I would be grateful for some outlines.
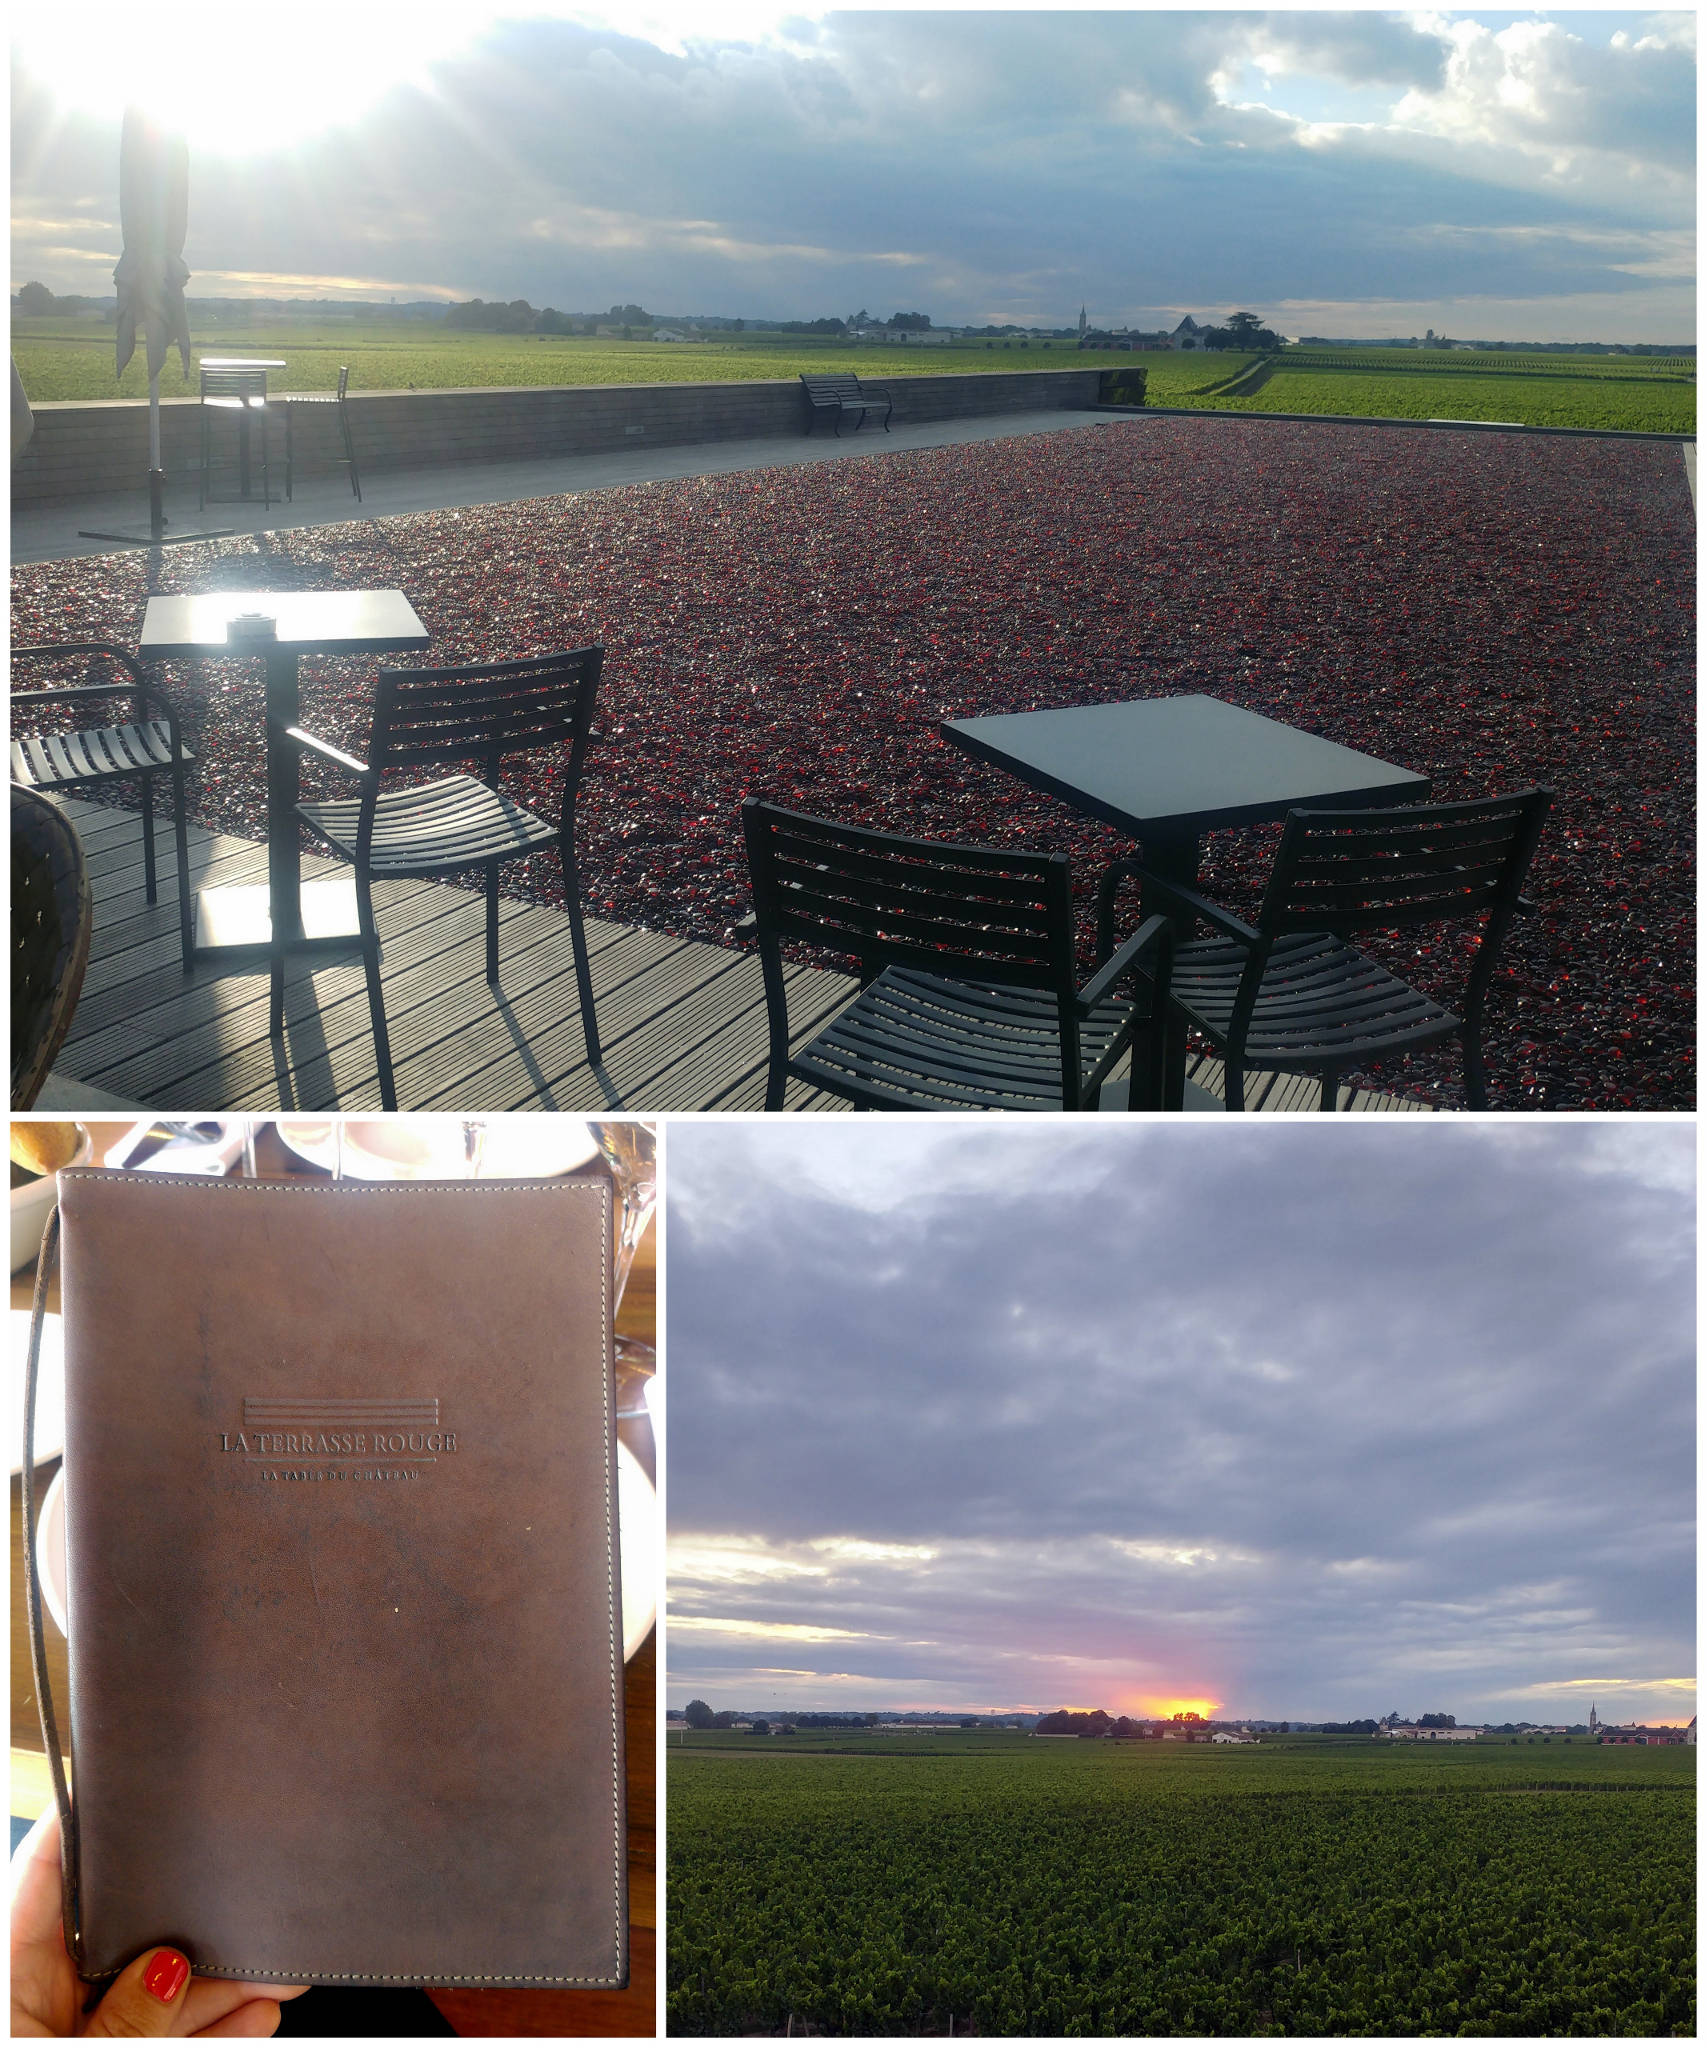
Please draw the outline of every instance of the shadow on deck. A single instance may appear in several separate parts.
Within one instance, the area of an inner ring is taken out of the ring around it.
[[[603,1058],[597,1069],[585,1060],[567,920],[561,911],[506,900],[502,909],[499,989],[484,980],[484,898],[434,882],[392,882],[375,889],[398,1098],[402,1109],[468,1112],[756,1110],[762,1106],[767,1035],[759,962],[749,953],[587,918]],[[175,860],[168,833],[161,833],[159,902],[145,902],[139,815],[73,800],[64,804],[84,843],[96,905],[91,956],[72,1030],[40,1106],[52,1106],[55,1082],[97,1090],[126,1104],[167,1111],[377,1109],[380,1095],[360,959],[291,969],[283,1043],[269,1038],[265,973],[180,969]],[[194,886],[265,881],[264,846],[191,826],[188,837]],[[832,1014],[855,989],[851,977],[796,966],[789,970],[791,1016],[797,1035]],[[1262,1075],[1252,1107],[1277,1110],[1314,1108],[1316,1084],[1298,1077]],[[1411,1111],[1425,1106],[1388,1095],[1358,1093],[1352,1109]],[[789,1109],[845,1109],[847,1104],[794,1084]],[[1197,1061],[1192,1079],[1219,1100],[1217,1064]],[[337,871],[334,862],[304,855],[304,879]]]

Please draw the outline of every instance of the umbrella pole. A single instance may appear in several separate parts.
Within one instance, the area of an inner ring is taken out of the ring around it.
[[[156,546],[164,541],[166,520],[163,507],[164,476],[161,455],[159,374],[156,370],[149,378],[149,485],[151,538]]]

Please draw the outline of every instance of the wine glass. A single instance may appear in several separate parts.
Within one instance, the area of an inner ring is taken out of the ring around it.
[[[648,1126],[631,1119],[590,1121],[590,1129],[612,1173],[620,1201],[614,1268],[614,1315],[620,1305],[638,1245],[654,1212],[657,1196],[655,1134]],[[613,1338],[618,1372],[618,1413],[629,1417],[646,1413],[642,1395],[645,1380],[656,1371],[655,1346],[622,1332]]]

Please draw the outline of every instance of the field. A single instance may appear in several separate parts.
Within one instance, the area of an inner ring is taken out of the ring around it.
[[[269,376],[269,388],[277,392],[334,390],[340,365],[349,365],[353,391],[793,378],[803,369],[854,373],[872,379],[911,375],[1082,366],[1085,360],[1069,343],[918,345],[846,346],[798,336],[731,336],[725,341],[684,344],[585,337],[515,336],[454,332],[420,322],[364,325],[240,325],[192,333],[196,352],[282,357],[287,367]],[[14,320],[12,346],[28,396],[35,402],[147,397],[146,371],[139,353],[115,386],[113,329],[97,319],[51,317]],[[174,352],[161,375],[164,398],[196,396],[197,376],[185,380]]]
[[[194,334],[198,351],[282,357],[287,367],[270,375],[276,392],[334,390],[340,365],[348,364],[354,391],[791,378],[801,370],[848,371],[872,380],[914,375],[1054,368],[1147,368],[1149,404],[1290,413],[1503,421],[1523,424],[1694,433],[1696,367],[1690,358],[1575,357],[1444,351],[1293,349],[1270,361],[1246,354],[1173,351],[1080,354],[1070,342],[850,345],[801,336],[744,335],[688,344],[603,338],[472,334],[411,321],[361,324],[235,324]],[[96,317],[49,317],[14,321],[13,350],[31,401],[142,399],[148,387],[140,356],[113,382],[113,330]],[[196,378],[185,379],[174,354],[161,375],[163,397],[195,396]]]
[[[671,2034],[1342,2035],[1694,2035],[1694,1751],[1491,1743],[1426,1751],[1354,1741],[1229,1748],[922,1734],[820,1738],[699,1737],[669,1752],[668,2023]]]

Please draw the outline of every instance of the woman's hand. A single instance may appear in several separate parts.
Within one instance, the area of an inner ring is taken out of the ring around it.
[[[279,2000],[298,1996],[307,1986],[278,1987],[191,1977],[188,1960],[174,1948],[149,1948],[115,1979],[91,2013],[82,2013],[84,1992],[63,1943],[59,1819],[52,1808],[36,1824],[14,1855],[11,1930],[11,2030],[14,2037],[137,2036],[271,2037],[280,2022]]]

